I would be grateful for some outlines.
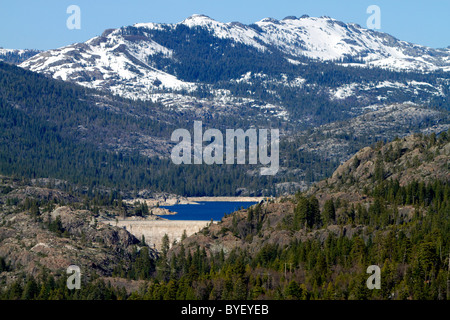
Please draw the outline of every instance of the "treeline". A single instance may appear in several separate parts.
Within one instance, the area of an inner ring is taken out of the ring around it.
[[[67,275],[60,275],[56,277],[45,271],[39,278],[27,277],[23,276],[24,280],[20,278],[15,281],[5,289],[0,291],[0,300],[126,300],[129,296],[124,287],[120,288],[116,288],[109,283],[95,277],[95,275],[89,280],[81,283],[80,289],[69,290],[67,286]]]
[[[11,64],[19,64],[24,61],[37,54],[41,51],[37,50],[27,49],[21,52],[15,51],[4,52],[2,55],[0,52],[0,60]]]
[[[399,213],[399,206],[412,206],[409,211],[414,211],[417,216],[425,207],[430,212],[440,213],[444,214],[444,210],[448,210],[447,205],[450,198],[450,188],[448,182],[444,182],[437,180],[431,183],[413,181],[409,184],[401,187],[398,180],[387,180],[377,185],[372,193],[373,201],[367,205],[360,203],[355,204],[341,199],[330,199],[325,202],[321,212],[318,201],[315,197],[310,197],[298,196],[298,203],[295,209],[293,217],[288,217],[283,223],[284,227],[291,230],[298,230],[303,228],[316,229],[335,224],[342,225],[351,224],[371,226],[379,228],[391,225],[400,225],[409,221],[412,219],[406,214]]]
[[[387,202],[399,205],[409,205],[428,206],[432,204],[438,209],[450,196],[450,189],[449,185],[438,180],[436,180],[432,183],[413,181],[409,184],[405,186],[400,186],[399,180],[387,180],[377,185],[372,192],[372,196],[377,199],[377,198],[386,199]]]

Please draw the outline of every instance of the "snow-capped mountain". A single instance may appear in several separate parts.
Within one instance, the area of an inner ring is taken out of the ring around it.
[[[76,82],[82,85],[94,88],[106,88],[113,92],[131,98],[142,95],[141,93],[162,86],[167,89],[175,90],[188,89],[194,84],[184,82],[169,74],[154,68],[145,61],[148,57],[157,54],[162,54],[170,57],[172,51],[147,38],[136,40],[121,34],[121,29],[105,31],[100,37],[95,37],[84,43],[79,43],[41,53],[24,62],[20,66],[31,70],[49,75],[57,79]]]
[[[229,39],[249,45],[262,50],[270,50],[270,47],[276,47],[285,53],[294,57],[305,57],[326,61],[336,61],[348,59],[357,60],[362,63],[372,66],[396,70],[425,71],[443,70],[450,71],[450,49],[434,49],[399,40],[388,34],[363,28],[357,24],[349,23],[344,23],[329,17],[322,17],[318,18],[305,16],[298,18],[291,16],[280,21],[272,18],[266,18],[249,26],[238,23],[224,23],[218,22],[204,15],[193,15],[181,23],[190,27],[203,27],[211,31],[216,37]],[[137,24],[134,26],[152,29],[161,26],[156,24]],[[291,63],[297,63],[294,59]]]
[[[387,34],[363,28],[356,24],[344,23],[328,17],[287,17],[281,21],[267,18],[248,26],[238,22],[223,23],[202,15],[194,15],[176,24],[148,23],[138,23],[131,26],[106,30],[102,35],[80,43],[40,53],[21,63],[21,67],[59,79],[75,82],[88,87],[104,89],[128,98],[163,101],[169,105],[183,108],[193,103],[187,97],[197,93],[196,100],[201,104],[223,105],[244,97],[249,105],[263,109],[269,104],[277,110],[276,115],[289,118],[285,107],[284,89],[302,88],[307,93],[325,94],[332,100],[339,100],[355,97],[363,104],[369,105],[380,101],[389,102],[409,101],[426,94],[422,100],[427,100],[431,96],[446,96],[450,77],[434,76],[432,80],[387,74],[373,76],[369,70],[412,71],[430,73],[437,71],[450,71],[450,49],[434,49],[399,40]],[[330,70],[326,63],[348,70],[352,76],[342,78],[342,69],[335,80],[336,73],[332,72],[326,78],[322,75]],[[401,91],[402,98],[398,99],[396,93]],[[242,90],[243,85],[249,86],[246,90]],[[392,82],[392,76],[399,78]],[[307,67],[314,62],[314,67]]]

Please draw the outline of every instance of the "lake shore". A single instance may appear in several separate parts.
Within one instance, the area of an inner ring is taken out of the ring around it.
[[[144,199],[138,198],[130,200],[125,200],[125,202],[132,204],[136,202],[147,203],[149,208],[156,208],[162,206],[172,206],[180,204],[197,204],[200,202],[259,202],[267,198],[265,197],[242,197],[220,196],[214,197],[160,197],[156,198]]]
[[[105,219],[100,222],[125,229],[140,239],[144,236],[146,243],[155,249],[160,250],[162,237],[166,234],[169,236],[170,242],[180,240],[184,232],[189,236],[199,231],[203,228],[211,223],[216,223],[221,220],[225,212],[231,212],[230,207],[238,206],[238,202],[256,203],[266,198],[263,197],[192,197],[184,198],[166,197],[155,199],[138,199],[128,200],[129,203],[141,202],[146,202],[149,207],[150,215],[143,217],[132,216],[124,219]],[[187,206],[183,208],[180,219],[171,219],[169,215],[178,215],[178,213],[171,210],[177,210],[181,207],[170,207],[178,204],[193,204],[193,206]],[[213,206],[222,207],[219,217],[214,216],[218,214]],[[191,208],[187,215],[183,210]],[[203,219],[205,211],[208,219]],[[200,203],[205,205],[194,205]],[[194,216],[193,221],[191,219],[193,214]],[[167,205],[170,209],[166,208]]]
[[[265,199],[267,197],[237,197],[221,196],[217,196],[215,197],[187,197],[188,201],[195,202],[259,202]]]

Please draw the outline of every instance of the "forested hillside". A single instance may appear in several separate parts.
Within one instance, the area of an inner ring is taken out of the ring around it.
[[[403,140],[364,149],[336,171],[334,175],[306,193],[299,193],[294,197],[283,198],[239,211],[172,247],[159,261],[162,269],[153,281],[135,297],[146,299],[186,298],[211,299],[449,299],[448,289],[450,248],[450,187],[449,164],[450,148],[449,131],[438,136],[412,136]],[[381,290],[369,290],[366,286],[367,275],[366,270],[369,265],[378,265],[381,269]],[[347,170],[366,173],[362,175],[343,174]],[[372,154],[364,158],[360,154],[366,154]]]
[[[94,188],[116,189],[129,194],[142,190],[170,192],[185,195],[234,195],[239,187],[244,187],[261,192],[264,187],[269,188],[273,179],[265,177],[256,177],[246,174],[247,166],[203,166],[174,165],[169,158],[170,152],[168,140],[178,121],[178,125],[186,120],[160,111],[160,106],[147,102],[143,103],[124,100],[106,95],[74,85],[51,79],[0,62],[0,173],[26,179],[43,178],[64,179],[73,189]],[[155,157],[155,152],[165,157]]]

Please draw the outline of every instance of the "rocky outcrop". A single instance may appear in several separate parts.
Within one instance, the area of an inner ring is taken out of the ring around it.
[[[439,142],[434,135],[425,136],[418,134],[399,139],[386,144],[379,144],[375,146],[363,148],[335,170],[331,177],[318,183],[308,190],[308,194],[352,194],[363,198],[363,190],[370,189],[381,181],[392,180],[398,180],[402,187],[414,181],[430,182],[436,179],[443,181],[450,181],[449,167],[450,153],[450,142]]]
[[[57,274],[65,271],[68,266],[72,264],[79,266],[84,274],[96,273],[101,276],[110,276],[114,268],[120,264],[128,264],[131,260],[132,253],[141,245],[139,240],[125,229],[102,223],[97,221],[92,212],[85,210],[77,210],[67,206],[55,208],[51,213],[42,213],[36,217],[25,211],[11,214],[0,213],[0,256],[4,258],[11,267],[11,272],[5,272],[0,276],[8,282],[22,272],[35,276],[40,274],[44,269]],[[50,224],[60,220],[59,229],[51,228]],[[156,258],[155,250],[150,250],[151,257]]]

